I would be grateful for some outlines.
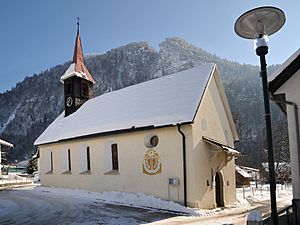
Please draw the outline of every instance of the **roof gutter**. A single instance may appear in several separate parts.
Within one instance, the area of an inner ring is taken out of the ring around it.
[[[296,138],[298,154],[298,165],[300,165],[300,138],[299,135],[300,135],[299,124],[298,107],[296,103],[294,102],[282,100],[274,99],[276,98],[271,98],[271,100],[277,103],[279,103],[287,105],[292,105],[294,108],[295,125],[296,129]],[[300,166],[299,167],[299,175],[300,173]]]
[[[184,194],[184,206],[187,207],[187,187],[186,182],[187,184],[186,179],[186,138],[184,133],[182,132],[181,127],[182,124],[177,124],[178,130],[182,137],[182,141],[183,157],[183,178]]]
[[[57,143],[65,142],[70,141],[83,139],[90,138],[107,136],[112,135],[121,134],[131,132],[135,132],[148,130],[164,128],[169,127],[173,127],[178,125],[176,124],[165,124],[167,125],[155,126],[153,125],[141,127],[137,127],[133,126],[130,128],[118,130],[102,132],[100,133],[89,134],[80,136],[72,137],[64,139],[60,139],[58,140],[45,142],[39,143],[34,143],[35,146],[39,146]],[[193,123],[193,121],[187,121],[189,122],[184,122],[180,125],[191,124]]]

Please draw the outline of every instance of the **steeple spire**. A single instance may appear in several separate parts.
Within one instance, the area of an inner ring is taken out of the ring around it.
[[[75,112],[87,101],[93,97],[93,85],[95,82],[85,65],[84,60],[79,27],[80,29],[79,18],[77,16],[77,33],[76,37],[73,57],[73,61],[72,63],[64,74],[60,79],[63,84],[64,82],[64,88],[65,110],[65,117],[66,117]]]
[[[95,82],[92,76],[89,72],[85,65],[84,60],[82,47],[79,29],[80,23],[79,24],[80,19],[81,18],[77,17],[77,33],[75,43],[73,58],[73,62],[70,67],[61,78],[62,83],[63,81],[69,77],[73,76],[77,76],[87,80],[93,83],[95,83]]]

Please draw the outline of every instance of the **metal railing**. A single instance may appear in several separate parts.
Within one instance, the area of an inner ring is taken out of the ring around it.
[[[279,220],[279,224],[282,225],[297,225],[297,222],[295,218],[296,218],[294,212],[297,210],[295,210],[293,205],[291,205],[287,207],[282,209],[283,210],[278,211]],[[266,225],[271,225],[271,221],[270,214],[268,217],[263,220],[263,224]]]

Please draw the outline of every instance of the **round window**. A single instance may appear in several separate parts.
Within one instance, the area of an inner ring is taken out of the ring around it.
[[[157,135],[153,136],[150,138],[150,143],[152,146],[153,147],[157,146],[158,144],[158,142],[159,140]]]
[[[157,146],[159,141],[159,139],[157,135],[147,135],[145,138],[145,146],[148,148],[152,148]]]

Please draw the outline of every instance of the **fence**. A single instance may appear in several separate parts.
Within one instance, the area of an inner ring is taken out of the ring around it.
[[[295,208],[296,205],[291,205],[287,207],[279,211],[278,210],[279,224],[282,225],[299,225],[299,223],[300,221],[297,221],[297,217],[296,214],[297,210]],[[268,217],[263,220],[263,224],[266,225],[271,225],[271,220],[269,215]]]

